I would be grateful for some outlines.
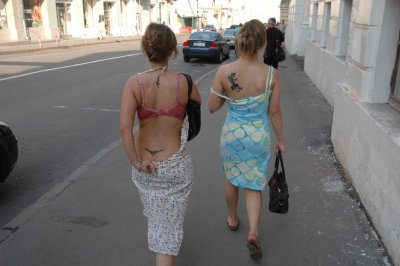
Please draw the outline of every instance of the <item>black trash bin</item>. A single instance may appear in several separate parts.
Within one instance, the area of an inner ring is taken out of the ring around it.
[[[4,182],[4,181],[15,166],[18,158],[18,145],[17,140],[10,127],[6,124],[0,121],[0,182]]]

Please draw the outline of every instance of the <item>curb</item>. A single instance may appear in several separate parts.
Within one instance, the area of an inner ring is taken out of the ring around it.
[[[42,42],[43,43],[37,42],[14,42],[16,43],[11,42],[7,44],[0,44],[0,55],[6,55],[27,53],[46,50],[57,49],[68,49],[74,47],[78,47],[94,45],[98,45],[123,42],[134,41],[140,41],[143,36],[131,36],[127,37],[117,37],[105,38],[101,40],[95,38],[93,39],[78,39],[64,40],[57,42],[54,40]],[[182,33],[176,34],[174,35],[178,36],[184,36],[189,34]]]

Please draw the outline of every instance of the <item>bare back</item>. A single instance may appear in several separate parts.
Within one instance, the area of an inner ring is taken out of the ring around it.
[[[260,62],[256,61],[249,63],[249,61],[241,61],[239,60],[235,62],[221,67],[221,80],[224,93],[227,97],[235,99],[240,99],[260,94],[266,92],[266,84],[268,73],[268,66]]]
[[[138,135],[136,143],[136,148],[139,156],[142,160],[157,161],[164,160],[179,150],[180,144],[180,131],[182,127],[183,119],[178,119],[174,117],[166,115],[161,115],[154,117],[149,117],[145,119],[139,119],[139,126]],[[186,79],[182,76],[179,81],[177,73],[170,71],[166,71],[163,75],[162,72],[154,72],[142,74],[141,78],[143,83],[143,87],[144,95],[141,94],[139,85],[134,86],[133,91],[138,105],[137,112],[141,106],[143,102],[146,108],[155,110],[167,109],[178,103],[184,106],[186,105],[188,96],[188,89]],[[178,91],[179,84],[181,89]]]

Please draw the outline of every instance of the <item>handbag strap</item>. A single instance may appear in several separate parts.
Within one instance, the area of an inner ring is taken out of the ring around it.
[[[193,83],[192,79],[190,75],[185,73],[180,73],[183,75],[184,75],[188,83],[188,99],[190,99],[190,97],[192,90]]]
[[[285,176],[285,173],[283,161],[282,155],[280,150],[279,149],[277,156],[276,154],[275,167],[275,171],[278,172],[279,164],[281,165],[282,172]]]

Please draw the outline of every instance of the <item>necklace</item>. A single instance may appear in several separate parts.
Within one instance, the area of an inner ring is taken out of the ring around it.
[[[163,74],[165,74],[165,70],[166,71],[168,67],[166,66],[161,66],[163,67],[158,67],[149,69],[144,72],[145,73],[153,72],[161,70],[163,71]]]
[[[161,66],[163,67],[158,67],[149,69],[143,73],[148,73],[157,71],[161,70],[162,72],[162,74],[159,74],[156,79],[156,84],[159,89],[160,85],[160,77],[161,75],[165,75],[165,71],[166,71],[168,67],[166,66]]]

